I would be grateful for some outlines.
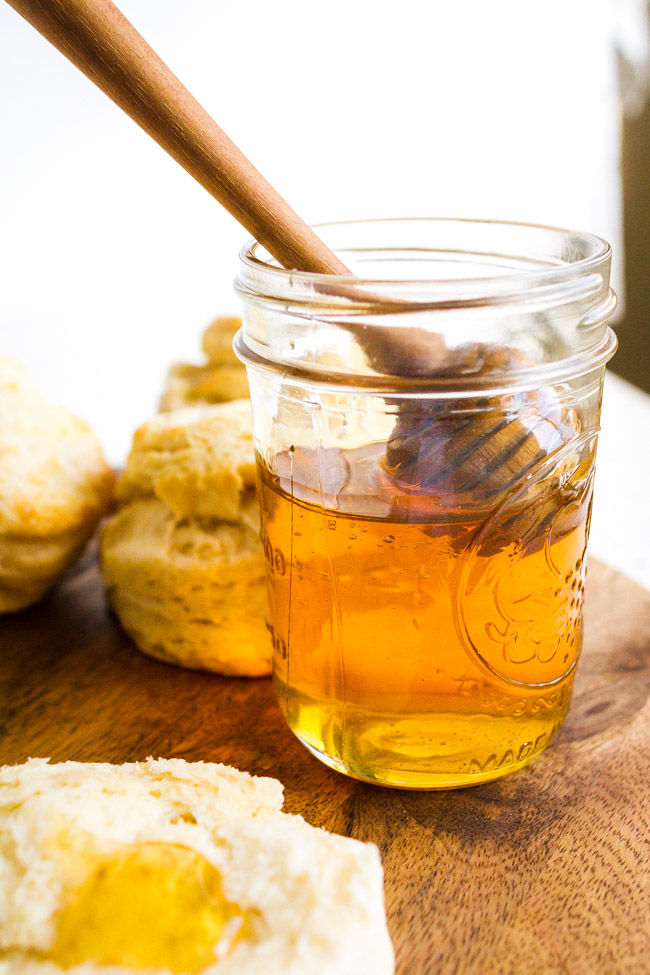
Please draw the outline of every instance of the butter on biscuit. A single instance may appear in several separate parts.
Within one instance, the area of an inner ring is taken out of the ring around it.
[[[393,957],[384,914],[381,867],[376,847],[309,827],[300,817],[282,814],[282,787],[275,779],[254,777],[222,765],[161,759],[122,765],[75,763],[53,764],[39,759],[0,769],[0,975],[54,975],[72,968],[76,975],[123,975],[144,970],[151,975],[359,975],[393,975]]]

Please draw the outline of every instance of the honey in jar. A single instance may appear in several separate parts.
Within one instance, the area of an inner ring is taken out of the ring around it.
[[[446,508],[428,494],[401,491],[381,466],[381,448],[373,466],[366,457],[319,454],[319,463],[330,472],[345,464],[354,474],[327,504],[309,497],[315,459],[298,450],[277,460],[278,473],[272,474],[260,460],[263,539],[268,571],[275,674],[281,708],[294,734],[328,764],[355,777],[401,787],[436,788],[478,784],[523,766],[551,740],[567,713],[581,643],[586,544],[591,496],[593,451],[588,443],[573,459],[572,475],[563,481],[538,475],[533,487],[520,488],[489,510],[455,504]]]
[[[604,366],[617,345],[607,322],[616,302],[609,286],[610,248],[590,234],[495,222],[423,220],[369,221],[320,227],[319,231],[356,278],[279,269],[257,243],[245,248],[236,287],[244,302],[243,328],[234,345],[249,371],[277,696],[290,728],[315,756],[345,774],[386,786],[441,789],[478,784],[520,769],[547,746],[567,716],[582,643],[585,563]]]

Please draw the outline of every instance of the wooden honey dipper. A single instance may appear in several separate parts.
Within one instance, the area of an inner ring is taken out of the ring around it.
[[[110,0],[6,0],[14,8],[133,119],[242,224],[283,267],[307,272],[349,277],[351,272],[264,178],[194,98]],[[412,376],[433,375],[450,369],[450,357],[440,338],[422,329],[360,329],[352,324],[342,322],[340,326],[352,331],[372,366],[386,375]],[[471,432],[464,428],[462,448],[449,454],[465,465],[471,459],[473,442],[480,451],[481,464],[496,462],[507,453],[515,431],[487,414],[478,418]],[[398,467],[404,475],[408,467],[409,446],[420,451],[426,431],[403,429],[408,422],[406,413],[398,425],[399,451],[393,450],[393,461],[399,455]],[[528,457],[538,456],[542,448],[532,428],[518,447]],[[395,311],[407,305],[382,297],[372,310]],[[331,291],[345,297],[345,281],[332,281]],[[499,482],[498,469],[491,474],[497,486]],[[512,479],[511,462],[506,471],[507,480]],[[521,442],[522,430],[516,431],[517,440]]]

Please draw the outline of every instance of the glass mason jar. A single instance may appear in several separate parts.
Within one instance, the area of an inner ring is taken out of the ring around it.
[[[319,232],[357,278],[292,272],[280,268],[257,243],[244,248],[236,288],[243,301],[243,325],[235,346],[249,373],[258,464],[262,535],[267,564],[276,688],[289,727],[313,754],[335,769],[361,779],[395,787],[444,788],[477,784],[519,769],[548,744],[567,714],[581,645],[585,564],[604,367],[617,345],[607,322],[616,304],[609,282],[611,252],[608,243],[594,236],[535,226],[463,220],[419,219],[370,221],[321,226]]]

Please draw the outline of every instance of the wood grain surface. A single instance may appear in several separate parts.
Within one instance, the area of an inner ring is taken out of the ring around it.
[[[379,844],[385,866],[387,911],[400,975],[639,975],[650,972],[650,594],[603,566],[591,564],[587,600],[587,635],[570,716],[554,743],[531,766],[508,779],[471,789],[442,793],[393,791],[350,781],[315,761],[284,726],[269,680],[228,679],[187,671],[145,658],[134,648],[105,608],[98,570],[92,553],[39,607],[0,620],[0,762],[21,762],[30,756],[119,762],[155,756],[222,761],[253,772],[276,776],[286,785],[286,811],[301,813],[312,824]]]

